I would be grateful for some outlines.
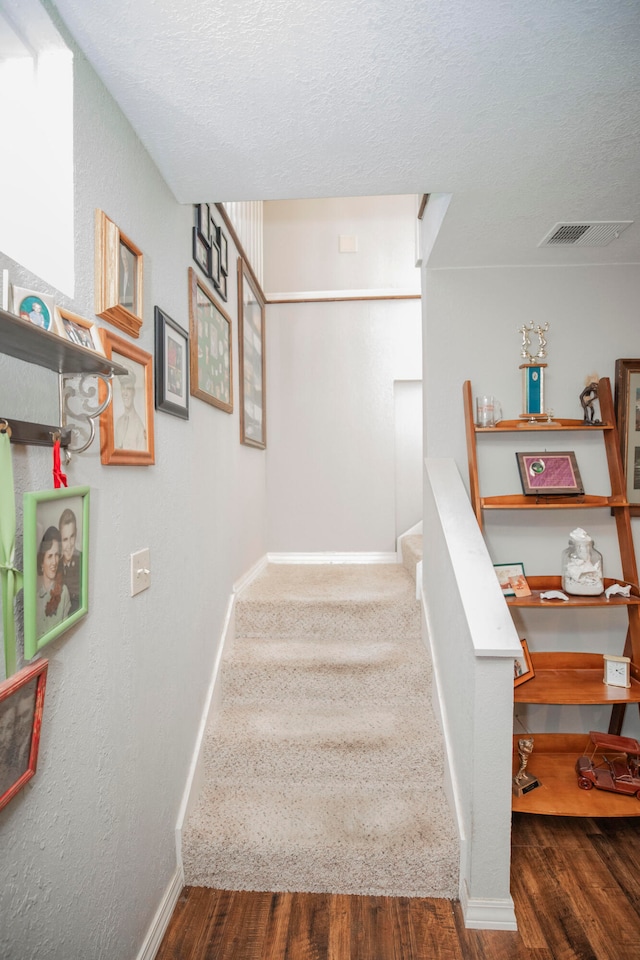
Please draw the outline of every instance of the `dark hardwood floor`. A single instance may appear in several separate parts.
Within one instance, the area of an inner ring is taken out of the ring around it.
[[[526,960],[640,960],[640,818],[590,820],[515,814],[512,849],[512,891],[518,922],[518,932],[465,930],[460,905],[442,900],[314,894],[260,893],[233,892],[186,887],[182,892],[156,960]]]

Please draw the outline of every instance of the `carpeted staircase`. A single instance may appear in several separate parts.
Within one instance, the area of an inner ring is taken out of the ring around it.
[[[185,882],[189,885],[248,890],[327,892],[456,898],[458,891],[458,841],[442,787],[442,739],[430,705],[430,662],[421,639],[420,613],[411,576],[401,564],[395,565],[270,565],[239,597],[236,604],[236,636],[231,649],[225,650],[221,671],[221,703],[205,736],[205,781],[200,800],[182,833]]]

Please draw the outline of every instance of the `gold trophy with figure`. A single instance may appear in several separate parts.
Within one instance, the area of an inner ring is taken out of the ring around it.
[[[520,797],[541,785],[540,780],[530,773],[526,773],[526,768],[534,746],[534,737],[525,737],[518,740],[518,753],[520,761],[519,769],[517,773],[514,777],[512,787],[514,795]]]

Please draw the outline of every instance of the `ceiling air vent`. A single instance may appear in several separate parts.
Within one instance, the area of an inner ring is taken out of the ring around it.
[[[620,221],[616,222],[602,221],[592,221],[594,222],[566,223],[557,223],[541,242],[539,246],[579,245],[584,246],[603,246],[618,238],[624,230],[634,222],[632,221]]]

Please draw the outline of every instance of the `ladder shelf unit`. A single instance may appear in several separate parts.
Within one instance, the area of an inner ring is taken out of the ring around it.
[[[542,592],[561,589],[561,576],[526,577],[532,592],[529,598],[505,597],[510,608],[566,609],[624,608],[629,621],[623,653],[630,658],[631,685],[628,689],[603,684],[603,660],[601,654],[562,652],[531,652],[535,676],[514,689],[514,703],[586,705],[609,704],[612,708],[609,733],[619,733],[627,704],[640,704],[640,593],[628,502],[609,378],[602,378],[598,393],[602,422],[588,425],[581,420],[555,418],[552,423],[517,420],[500,421],[495,427],[479,427],[474,424],[472,384],[466,380],[463,390],[471,502],[481,530],[484,510],[580,510],[609,507],[615,521],[623,578],[619,580],[605,580],[605,587],[618,583],[631,586],[630,598],[571,596],[569,601],[546,601],[539,598]],[[611,487],[611,495],[549,498],[512,494],[501,496],[481,497],[478,466],[477,444],[485,434],[539,435],[550,431],[599,432],[603,441]],[[578,787],[574,762],[585,752],[589,738],[588,731],[583,734],[534,734],[535,745],[531,768],[542,784],[524,796],[513,798],[513,809],[523,812],[590,817],[640,816],[640,803],[636,798],[596,789],[585,791]],[[514,773],[518,768],[517,742],[521,734],[514,736]]]

